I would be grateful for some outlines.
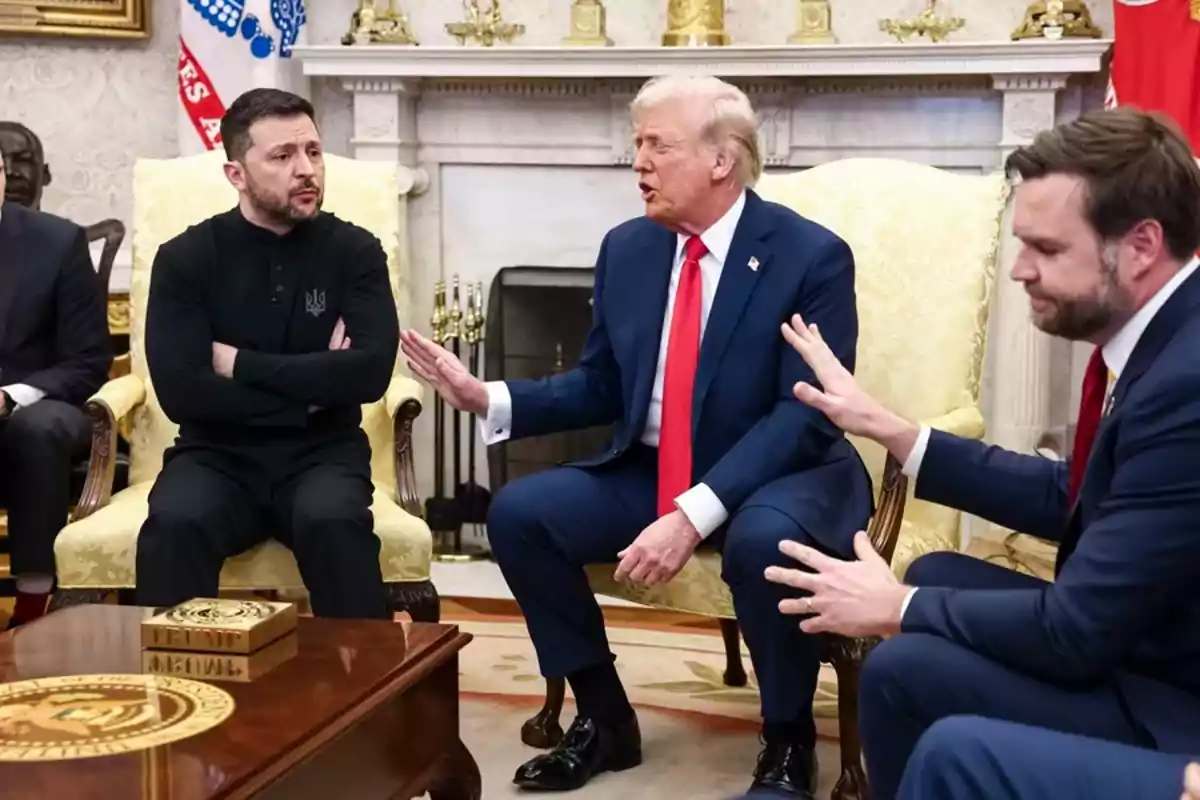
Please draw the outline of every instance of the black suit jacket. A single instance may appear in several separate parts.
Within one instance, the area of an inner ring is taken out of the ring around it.
[[[1113,389],[1111,409],[1099,427],[1076,504],[1068,508],[1066,463],[1011,452],[934,431],[915,486],[918,497],[962,509],[1008,527],[1061,542],[1055,582],[1040,588],[993,591],[922,587],[915,593],[903,619],[902,630],[934,634],[962,644],[1026,674],[1080,688],[1116,682],[1132,717],[1162,749],[1200,753],[1200,326],[1200,274],[1189,276],[1150,321]]]
[[[8,202],[0,206],[0,387],[23,383],[45,392],[46,397],[80,406],[105,383],[112,358],[106,311],[106,298],[91,261],[84,229],[68,220]]]

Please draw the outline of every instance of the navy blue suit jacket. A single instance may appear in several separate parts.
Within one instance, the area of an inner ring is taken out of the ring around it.
[[[779,326],[796,313],[819,326],[830,347],[848,369],[854,369],[858,328],[854,282],[854,260],[849,246],[832,232],[780,205],[764,201],[750,191],[733,238],[703,336],[693,398],[693,483],[705,482],[731,515],[754,493],[770,485],[779,489],[765,500],[789,513],[799,522],[814,521],[810,533],[829,548],[848,553],[854,525],[864,525],[871,501],[869,480],[861,491],[830,487],[824,502],[814,502],[811,491],[796,491],[777,480],[825,463],[859,456],[826,416],[797,401],[792,392],[796,381],[816,382],[812,371],[782,337]],[[577,367],[546,379],[510,381],[513,438],[615,423],[612,446],[581,466],[598,466],[623,456],[643,435],[657,364],[670,276],[676,258],[677,234],[646,218],[636,218],[611,230],[604,239],[596,262],[592,327]],[[856,521],[841,525],[842,506]],[[815,520],[814,510],[839,508]],[[757,258],[757,271],[748,266]]]
[[[916,484],[917,496],[975,514],[1004,526],[1061,543],[1054,584],[1026,590],[988,591],[920,587],[906,612],[901,629],[944,636],[1025,673],[1050,681],[1071,684],[1117,683],[1132,716],[1163,749],[1200,752],[1200,273],[1195,273],[1176,289],[1145,330],[1113,390],[1111,409],[1100,425],[1075,508],[1067,508],[1067,464],[1016,453],[933,432]]]

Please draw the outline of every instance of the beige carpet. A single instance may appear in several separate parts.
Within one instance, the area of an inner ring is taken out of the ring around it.
[[[679,798],[711,800],[736,797],[746,790],[760,747],[758,739],[758,699],[752,675],[749,687],[734,690],[721,682],[724,659],[722,640],[716,633],[690,631],[644,623],[609,627],[609,637],[623,681],[638,712],[643,735],[645,761],[641,767],[621,773],[604,775],[569,797],[585,800],[592,798]],[[520,620],[456,619],[452,616],[445,622],[455,622],[475,637],[460,656],[463,739],[481,767],[485,799],[524,796],[510,783],[517,765],[540,752],[520,743],[520,724],[540,708],[545,689],[527,633]],[[818,707],[820,786],[818,797],[827,798],[837,777],[838,760],[831,671],[823,674]],[[573,718],[574,710],[569,702],[563,713],[563,727]]]

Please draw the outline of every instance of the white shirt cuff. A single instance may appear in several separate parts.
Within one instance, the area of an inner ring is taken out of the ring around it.
[[[706,484],[700,483],[678,496],[675,500],[676,507],[681,511],[704,540],[724,523],[728,516],[727,510],[712,490]]]
[[[917,591],[917,586],[909,590],[902,603],[900,615],[901,624],[903,622],[904,617],[912,599]]]
[[[41,390],[31,386],[23,384],[15,384],[1,387],[0,390],[5,392],[10,396],[16,407],[13,411],[32,405],[45,397],[45,392]]]
[[[505,382],[501,381],[492,381],[485,384],[489,399],[489,406],[487,415],[478,419],[479,431],[485,445],[491,445],[505,441],[511,436],[512,408],[512,398]]]
[[[908,457],[902,466],[902,473],[911,479],[916,479],[919,473],[921,465],[927,449],[932,429],[921,423],[916,441]]]

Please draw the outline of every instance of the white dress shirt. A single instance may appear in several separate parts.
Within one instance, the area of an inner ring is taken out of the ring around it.
[[[734,234],[745,205],[744,192],[723,216],[699,237],[709,251],[700,260],[702,281],[701,292],[701,341],[703,336],[725,261],[729,252]],[[657,365],[646,422],[641,441],[648,446],[657,447],[661,428],[665,363],[676,292],[684,259],[684,246],[690,236],[679,233],[674,264],[671,272]],[[702,538],[706,538],[728,519],[728,512],[714,492],[705,484],[699,483],[676,498],[676,505],[685,515]],[[489,399],[488,415],[479,421],[480,433],[486,445],[505,441],[511,433],[512,405],[511,394],[503,381],[486,383]]]
[[[9,413],[14,413],[21,408],[29,406],[44,398],[46,392],[26,384],[0,385],[0,390],[8,394],[16,408],[9,409]]]
[[[1128,362],[1136,345],[1156,314],[1183,282],[1195,272],[1200,262],[1200,258],[1194,257],[1183,267],[1148,301],[1130,319],[1102,348],[1102,356],[1109,373],[1105,402],[1107,408],[1108,394],[1112,390]],[[911,452],[902,467],[902,473],[914,481],[918,476],[928,444],[931,432],[927,425],[921,423],[917,439]],[[901,614],[902,619],[916,588],[908,592],[902,605]]]

